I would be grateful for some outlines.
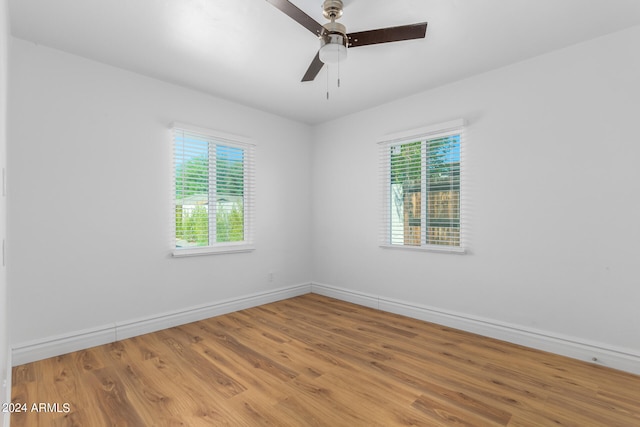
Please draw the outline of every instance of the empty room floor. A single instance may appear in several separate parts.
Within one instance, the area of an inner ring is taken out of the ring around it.
[[[30,426],[263,426],[439,426],[459,425],[480,426],[640,426],[640,377],[618,371],[314,294],[306,295],[15,367],[13,371],[13,405],[27,410],[11,414],[11,427]]]

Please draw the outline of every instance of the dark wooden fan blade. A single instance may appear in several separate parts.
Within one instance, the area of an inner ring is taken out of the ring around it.
[[[286,0],[266,0],[294,20],[306,28],[317,36],[319,36],[323,31],[323,26],[316,21],[290,2]]]
[[[383,43],[415,39],[424,38],[426,34],[427,22],[379,29],[352,33],[347,34],[349,43],[348,47],[355,47]]]
[[[320,61],[319,52],[318,52],[312,61],[308,69],[303,77],[301,81],[304,82],[309,81],[313,81],[324,65],[322,61]]]

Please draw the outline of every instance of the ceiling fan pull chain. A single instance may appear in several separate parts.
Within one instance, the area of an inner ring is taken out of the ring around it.
[[[327,75],[326,82],[327,89],[326,94],[326,99],[329,100],[329,66],[327,63],[327,70],[326,77]]]

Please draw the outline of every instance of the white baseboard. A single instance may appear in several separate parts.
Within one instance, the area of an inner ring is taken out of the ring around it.
[[[615,347],[605,344],[593,342],[582,339],[493,320],[440,309],[427,306],[345,289],[312,282],[311,291],[318,294],[389,312],[398,314],[481,335],[597,364],[640,375],[640,354],[629,349]]]
[[[191,307],[185,310],[180,310],[155,316],[116,323],[116,341],[164,329],[213,317],[249,308],[306,294],[311,292],[311,284],[303,284],[264,292],[257,293],[204,305]]]
[[[446,326],[585,361],[640,375],[640,354],[629,349],[617,348],[604,344],[493,320],[440,309],[318,283],[310,283],[257,293],[152,316],[120,322],[101,327],[83,330],[16,345],[9,358],[9,363],[15,366],[136,336],[240,310],[305,294],[311,292],[369,307],[410,317]]]
[[[152,316],[133,319],[95,328],[81,330],[16,345],[12,349],[12,362],[15,366],[108,343],[212,317],[293,297],[306,294],[311,292],[311,284],[302,284],[243,296],[165,313]]]
[[[312,283],[311,288],[311,292],[321,295],[364,306],[376,309],[379,309],[379,302],[380,298],[376,295],[366,293],[357,291],[353,291],[328,285],[316,283]]]

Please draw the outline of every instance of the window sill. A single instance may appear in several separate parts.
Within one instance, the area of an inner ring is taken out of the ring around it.
[[[413,251],[426,252],[446,253],[457,254],[466,254],[466,249],[462,247],[442,246],[434,245],[416,246],[400,245],[384,244],[379,246],[384,249],[396,249]]]
[[[198,256],[211,255],[237,253],[250,252],[255,250],[254,246],[249,244],[242,243],[238,244],[229,244],[221,246],[198,247],[174,249],[172,252],[172,256],[176,258],[185,257]]]

